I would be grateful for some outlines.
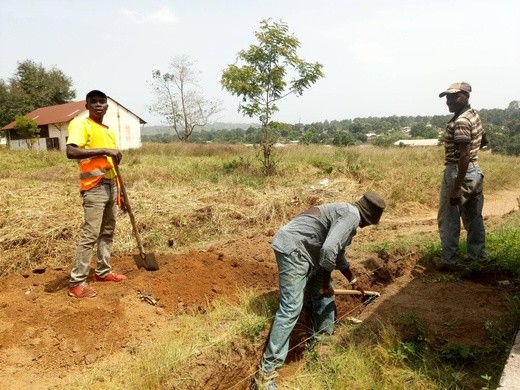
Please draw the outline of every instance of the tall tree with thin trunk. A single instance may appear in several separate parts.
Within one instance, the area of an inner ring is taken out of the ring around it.
[[[246,50],[239,51],[237,58],[243,65],[231,64],[224,70],[221,79],[222,86],[234,95],[241,98],[238,111],[250,117],[258,117],[261,123],[262,135],[262,162],[265,176],[275,173],[276,161],[274,154],[274,145],[276,141],[276,132],[272,126],[272,116],[278,109],[276,102],[291,94],[302,95],[304,90],[308,88],[324,76],[321,63],[306,62],[298,56],[297,51],[300,46],[300,41],[290,33],[287,24],[281,21],[277,23],[267,19],[260,22],[260,31],[254,32],[259,44],[252,45]]]
[[[194,63],[186,56],[180,56],[173,59],[166,73],[156,70],[151,73],[153,78],[150,83],[156,96],[156,100],[150,108],[150,112],[155,113],[166,119],[166,121],[172,128],[180,142],[187,142],[195,128],[204,126],[209,123],[211,117],[221,110],[221,104],[220,100],[210,100],[205,98],[201,90],[198,85],[197,73],[194,69]]]

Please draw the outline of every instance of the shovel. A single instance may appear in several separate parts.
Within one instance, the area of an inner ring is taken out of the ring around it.
[[[152,253],[145,253],[143,246],[137,227],[134,215],[132,211],[130,203],[127,194],[126,188],[122,177],[119,171],[118,164],[113,164],[118,177],[120,188],[122,192],[125,205],[127,211],[129,215],[133,230],[137,243],[139,251],[139,255],[133,255],[134,260],[138,268],[144,268],[149,271],[154,271],[159,269],[159,267],[154,254]]]

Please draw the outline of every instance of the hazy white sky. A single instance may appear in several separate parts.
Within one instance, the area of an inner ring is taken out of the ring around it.
[[[444,101],[437,95],[454,81],[465,80],[473,86],[471,101],[474,108],[506,108],[511,101],[520,99],[520,0],[437,0],[433,1],[413,0],[313,0],[205,0],[138,0],[0,0],[0,78],[5,80],[13,76],[18,62],[30,59],[49,69],[54,65],[71,78],[79,101],[90,89],[100,89],[151,124],[160,125],[162,121],[147,110],[154,97],[147,82],[155,68],[165,72],[174,56],[187,55],[195,62],[194,69],[201,72],[199,81],[206,97],[223,100],[223,111],[213,119],[220,122],[257,122],[236,112],[239,100],[220,87],[222,70],[235,61],[237,52],[257,42],[254,35],[263,19],[283,20],[301,43],[300,56],[307,61],[323,63],[325,76],[300,97],[288,96],[279,104],[280,112],[272,119],[290,123],[338,120],[372,116],[449,114]]]

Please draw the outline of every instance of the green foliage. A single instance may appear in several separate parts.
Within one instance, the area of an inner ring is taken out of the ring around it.
[[[36,121],[27,118],[23,116],[16,116],[16,122],[14,126],[14,130],[26,141],[27,146],[29,150],[32,150],[35,142],[40,132]]]
[[[251,163],[248,159],[241,156],[240,157],[227,161],[226,160],[223,164],[223,168],[226,173],[233,173],[238,170],[246,171],[250,169],[251,169]]]
[[[399,317],[399,324],[402,328],[401,336],[404,341],[415,342],[427,342],[427,327],[425,321],[421,318],[414,312],[402,312]]]
[[[146,236],[146,241],[150,243],[153,246],[157,245],[159,243],[163,240],[163,236],[161,232],[155,231],[150,231]]]
[[[332,144],[336,146],[344,146],[355,145],[361,142],[360,141],[354,134],[353,134],[349,132],[340,132],[342,133],[337,133],[334,137],[332,141]]]
[[[520,274],[520,258],[518,254],[520,253],[520,232],[517,228],[505,226],[501,230],[489,232],[487,236],[487,245],[490,258],[495,259],[498,267],[507,272],[518,277]]]
[[[504,223],[498,227],[492,230],[487,229],[486,236],[486,245],[489,258],[494,261],[487,263],[468,262],[464,257],[466,250],[466,240],[462,239],[459,243],[458,256],[460,262],[465,266],[464,270],[470,273],[492,271],[499,271],[516,277],[520,277],[520,258],[517,253],[520,253],[520,216],[517,212],[510,215]],[[441,249],[440,242],[436,241],[424,246],[421,251],[421,259],[427,263],[431,262],[435,258],[440,258],[441,254]]]
[[[432,126],[431,125],[429,126],[423,123],[415,123],[415,124],[411,126],[410,135],[415,138],[433,139],[439,137],[439,129]]]
[[[262,126],[262,161],[265,175],[270,175],[274,173],[276,165],[275,151],[273,146],[277,139],[277,124],[272,121],[273,114],[278,111],[276,102],[290,94],[302,95],[304,90],[308,88],[323,76],[322,65],[318,63],[310,63],[303,60],[297,55],[297,50],[300,46],[299,39],[289,34],[288,24],[273,22],[269,20],[262,20],[260,24],[260,31],[254,33],[259,43],[237,53],[238,59],[244,63],[240,66],[233,64],[229,65],[224,71],[221,78],[221,85],[233,95],[241,99],[238,110],[248,117],[258,117]],[[290,73],[295,75],[292,79],[288,79]]]
[[[256,317],[248,316],[250,317],[245,317],[241,323],[241,334],[249,340],[254,341],[260,334],[263,330],[270,322],[268,318],[262,317]]]
[[[238,110],[250,117],[259,116],[264,128],[268,125],[273,113],[278,110],[275,102],[292,93],[299,95],[323,76],[322,65],[318,63],[308,63],[298,57],[297,50],[300,46],[299,40],[288,33],[288,25],[282,22],[278,23],[263,19],[260,24],[260,31],[255,33],[258,43],[257,45],[251,45],[248,50],[243,50],[238,53],[238,59],[244,62],[244,66],[229,65],[222,75],[221,82],[224,88],[233,94],[243,99]],[[294,71],[298,76],[290,80],[286,81],[288,70]]]
[[[483,375],[481,375],[481,377],[485,382],[485,386],[480,389],[482,390],[487,390],[491,389],[490,385],[492,378],[492,376],[485,374]]]
[[[391,133],[386,135],[382,135],[374,139],[373,144],[376,146],[384,147],[388,147],[393,146],[394,142],[395,142],[402,138],[402,134],[400,133]]]
[[[414,344],[412,343],[411,343],[402,342],[397,345],[396,345],[389,349],[389,352],[391,356],[398,360],[405,360],[409,359],[410,355],[415,355],[416,353]]]
[[[520,101],[511,101],[507,109],[503,110],[500,109],[480,110],[480,114],[483,121],[485,129],[490,141],[490,147],[493,153],[512,155],[516,156],[520,155]]]
[[[14,76],[7,81],[0,80],[0,127],[5,125],[14,120],[17,115],[24,115],[38,108],[65,103],[70,101],[76,97],[76,93],[72,86],[72,80],[60,70],[54,67],[49,70],[45,69],[42,64],[38,64],[30,60],[19,62]]]
[[[378,135],[371,141],[375,146],[390,147],[395,141],[408,137],[401,130],[406,127],[410,127],[412,138],[438,138],[438,129],[443,129],[450,118],[450,115],[438,116],[401,116],[360,118],[319,122],[307,124],[290,124],[275,122],[269,123],[275,139],[281,142],[298,141],[303,144],[326,144],[338,146],[344,146],[357,145],[368,141],[367,133],[373,132]],[[485,129],[490,139],[490,146],[493,154],[520,155],[520,110],[518,101],[512,101],[506,109],[481,110],[480,113],[483,120]],[[263,129],[251,127],[246,130],[245,136],[238,130],[232,126],[214,128],[210,124],[200,132],[192,135],[194,142],[235,143],[241,143],[262,144]],[[165,142],[173,142],[173,137],[155,133],[153,137],[147,136],[146,130],[142,141]],[[0,101],[2,90],[0,83]]]
[[[479,358],[481,358],[483,354],[482,350],[478,347],[473,345],[469,345],[453,344],[449,344],[442,349],[440,355],[442,359],[450,363],[461,364],[473,363],[477,362]]]

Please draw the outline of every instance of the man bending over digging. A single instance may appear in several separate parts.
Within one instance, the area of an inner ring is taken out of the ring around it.
[[[305,289],[311,298],[314,332],[332,334],[335,320],[334,290],[331,284],[331,272],[336,268],[345,276],[354,289],[363,292],[351,270],[345,256],[346,247],[350,245],[358,227],[362,228],[366,226],[378,223],[386,205],[384,199],[375,192],[367,192],[355,203],[332,203],[312,207],[297,216],[284,226],[275,234],[272,244],[278,267],[280,301],[271,330],[268,342],[252,385],[253,390],[276,389],[275,377],[277,368],[284,364],[288,352],[290,335],[297,321],[303,306]]]

